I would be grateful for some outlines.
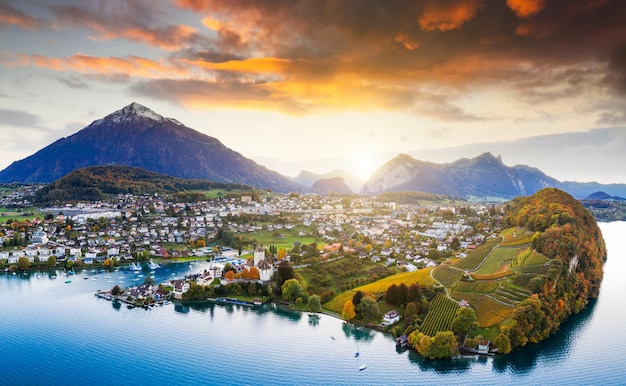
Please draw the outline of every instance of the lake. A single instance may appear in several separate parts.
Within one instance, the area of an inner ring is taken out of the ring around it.
[[[121,271],[110,274],[90,271],[67,277],[60,270],[54,279],[45,274],[15,275],[0,274],[0,385],[164,385],[187,384],[324,385],[479,384],[483,385],[512,384],[583,384],[626,385],[626,331],[624,327],[626,318],[626,246],[623,238],[626,233],[626,222],[600,223],[609,253],[600,295],[584,312],[569,319],[557,334],[540,344],[530,345],[507,356],[489,357],[474,356],[436,361],[424,360],[411,350],[397,349],[392,337],[366,329],[349,326],[340,320],[324,315],[317,317],[271,306],[256,309],[208,304],[178,305],[171,304],[151,310],[129,309],[95,297],[95,290],[137,284],[143,279],[133,272]],[[157,281],[202,271],[207,262],[169,264],[155,271]],[[367,364],[367,370],[358,371],[361,364]]]

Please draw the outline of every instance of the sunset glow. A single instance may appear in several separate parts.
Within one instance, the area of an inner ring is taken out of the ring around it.
[[[434,149],[451,149],[477,143],[505,143],[541,135],[589,132],[593,129],[626,126],[626,27],[626,3],[615,0],[546,1],[486,0],[321,1],[301,0],[261,2],[204,0],[75,2],[64,0],[33,2],[0,0],[0,65],[4,74],[0,79],[0,169],[134,101],[219,140],[236,151],[282,173],[294,175],[304,168],[320,173],[342,168],[365,178],[396,154],[405,153],[418,157]],[[502,154],[506,163],[522,163],[548,170],[555,178],[591,180],[598,175],[571,167],[576,160],[557,160],[520,153]],[[584,153],[597,160],[612,154],[626,158],[624,152],[608,153],[621,144],[622,137],[584,141]],[[440,163],[480,154],[447,150]],[[626,182],[625,171],[603,176],[604,182]],[[367,150],[354,153],[350,148],[360,142]],[[498,153],[502,145],[485,148]]]

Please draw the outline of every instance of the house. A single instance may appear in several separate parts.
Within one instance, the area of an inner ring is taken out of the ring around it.
[[[481,354],[487,354],[489,351],[490,341],[488,340],[480,340],[478,346],[478,352]]]
[[[402,348],[406,347],[409,345],[408,338],[406,334],[403,334],[396,339],[396,345],[401,347]]]
[[[199,285],[201,285],[205,286],[210,285],[213,281],[213,277],[210,272],[206,271],[201,275],[201,276],[196,279],[196,283]]]
[[[388,326],[397,322],[400,320],[400,316],[398,312],[394,310],[391,310],[384,314],[382,320],[381,325],[384,326]]]
[[[182,295],[190,289],[190,285],[187,281],[178,279],[179,280],[170,280],[170,282],[173,288],[173,292],[174,298],[178,299],[182,299]]]

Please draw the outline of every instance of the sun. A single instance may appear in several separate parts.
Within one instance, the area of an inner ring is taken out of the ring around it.
[[[354,156],[351,163],[350,172],[357,177],[364,179],[369,179],[376,167],[375,162],[375,158],[371,154],[365,153],[361,153]]]

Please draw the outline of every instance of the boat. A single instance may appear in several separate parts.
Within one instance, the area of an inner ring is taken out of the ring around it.
[[[357,357],[360,355],[358,351],[357,351],[354,356]]]
[[[132,271],[136,272],[141,271],[141,266],[137,264],[134,262],[132,262],[129,267]]]
[[[151,270],[154,270],[158,268],[161,268],[161,266],[153,261],[154,260],[150,260],[148,265]]]
[[[362,371],[366,369],[367,367],[367,365],[366,364],[362,364],[359,368],[359,371]]]
[[[72,282],[71,280],[65,280],[65,284],[68,284]]]
[[[335,340],[335,337],[334,336],[330,336],[331,339],[334,340]]]

